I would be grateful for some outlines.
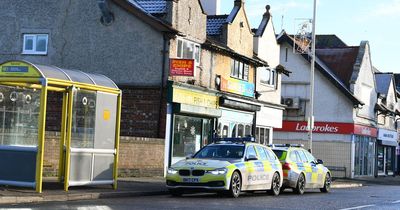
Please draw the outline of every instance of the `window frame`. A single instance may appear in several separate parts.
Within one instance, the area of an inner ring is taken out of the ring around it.
[[[48,53],[49,34],[42,33],[34,34],[36,33],[24,33],[23,36],[23,43],[22,54],[27,55],[47,55]],[[37,46],[38,38],[42,36],[46,37],[45,38],[45,51],[39,51],[37,50]],[[26,42],[28,38],[32,38],[33,41],[31,50],[27,50],[26,47]]]
[[[277,76],[276,69],[272,68],[263,68],[261,73],[265,73],[264,72],[268,74],[269,75],[269,79],[266,81],[265,81],[260,78],[260,84],[266,86],[272,87],[276,87],[277,80]]]
[[[179,38],[177,38],[176,51],[176,56],[177,58],[186,59],[192,59],[195,61],[195,65],[198,66],[200,64],[201,60],[201,45],[197,43],[185,39]],[[187,57],[184,56],[184,47],[186,43],[186,46],[191,45],[193,49],[192,56],[191,58]],[[178,43],[181,42],[181,44]]]
[[[231,67],[230,76],[233,78],[245,81],[248,81],[249,79],[250,65],[244,62],[231,58]]]

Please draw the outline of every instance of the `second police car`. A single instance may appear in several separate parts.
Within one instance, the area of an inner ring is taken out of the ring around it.
[[[315,158],[311,153],[306,150],[302,148],[302,145],[294,144],[285,144],[281,145],[271,145],[272,149],[280,160],[282,164],[283,174],[284,179],[283,182],[282,191],[286,188],[292,188],[295,193],[299,194],[303,194],[306,188],[311,189],[320,189],[321,192],[329,192],[331,185],[331,173],[328,168],[323,165],[323,161]]]
[[[184,194],[184,190],[191,189],[211,190],[234,197],[238,197],[241,191],[251,191],[266,190],[273,195],[279,195],[283,177],[281,164],[279,160],[270,148],[250,141],[254,138],[224,138],[204,147],[191,158],[177,162],[170,167],[167,172],[166,181],[167,187],[173,196]]]

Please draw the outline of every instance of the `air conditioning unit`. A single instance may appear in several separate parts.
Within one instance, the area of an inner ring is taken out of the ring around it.
[[[300,107],[300,99],[297,97],[285,97],[287,98],[283,98],[283,104],[287,106],[287,109],[299,109]]]

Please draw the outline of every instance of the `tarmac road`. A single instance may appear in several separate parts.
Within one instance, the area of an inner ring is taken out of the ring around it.
[[[89,210],[140,209],[188,209],[192,210],[197,209],[319,209],[344,209],[348,210],[353,209],[400,209],[400,186],[380,185],[370,185],[357,188],[333,189],[329,194],[321,193],[316,190],[308,190],[305,194],[300,196],[294,194],[289,190],[278,196],[274,196],[268,195],[262,192],[252,193],[244,193],[237,199],[221,197],[211,193],[185,195],[181,197],[173,197],[169,195],[147,196],[142,196],[94,200],[86,201],[70,201],[27,204],[0,206],[0,208],[17,209],[66,209]]]

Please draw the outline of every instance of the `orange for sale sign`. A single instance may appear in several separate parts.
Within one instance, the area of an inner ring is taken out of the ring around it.
[[[194,76],[194,65],[195,63],[194,59],[177,59],[174,58],[170,59],[170,76]]]

